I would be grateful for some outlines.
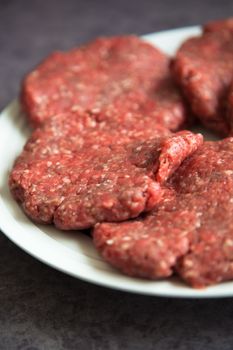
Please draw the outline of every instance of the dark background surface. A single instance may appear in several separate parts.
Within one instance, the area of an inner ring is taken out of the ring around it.
[[[233,299],[205,300],[189,300],[148,297],[119,292],[87,284],[58,272],[42,264],[23,252],[2,235],[0,235],[0,350],[73,349],[112,349],[137,349],[222,350],[233,350]],[[86,41],[99,35],[111,35],[119,33],[132,33],[143,34],[178,27],[200,24],[208,20],[233,15],[233,2],[224,0],[191,1],[185,0],[176,1],[120,0],[96,1],[34,0],[26,1],[0,0],[0,109],[18,94],[20,80],[24,74],[49,52],[55,49],[65,49]]]

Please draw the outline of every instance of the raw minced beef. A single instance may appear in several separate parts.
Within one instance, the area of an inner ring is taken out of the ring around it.
[[[187,121],[187,110],[183,100],[170,74],[170,59],[156,48],[135,36],[121,36],[123,37],[100,38],[86,45],[68,52],[57,52],[52,54],[30,73],[25,78],[22,85],[21,98],[22,106],[33,126],[38,126],[52,116],[65,112],[76,111],[80,112],[102,113],[102,116],[110,115],[113,119],[117,119],[119,114],[126,112],[134,112],[151,115],[161,124],[172,130],[176,130],[182,127]]]
[[[84,147],[79,151],[68,154],[53,154],[46,157],[31,157],[28,151],[28,157],[24,156],[17,161],[10,175],[10,188],[16,200],[21,204],[27,215],[37,222],[46,223],[53,223],[61,229],[78,229],[92,227],[96,222],[109,221],[120,221],[135,217],[145,211],[149,211],[159,203],[163,194],[162,184],[166,181],[186,157],[194,152],[202,143],[202,138],[200,134],[195,135],[189,131],[182,131],[168,138],[164,137],[157,138],[147,141],[115,146]]]
[[[203,136],[187,131],[173,132],[183,128],[197,115],[203,125],[223,135],[232,135],[233,105],[233,20],[209,22],[205,25],[201,36],[187,40],[180,48],[171,66],[171,59],[151,45],[134,36],[102,38],[68,52],[57,52],[51,55],[24,78],[21,91],[21,104],[30,122],[35,129],[15,163],[10,175],[9,186],[14,197],[33,221],[46,224],[53,224],[62,230],[93,228],[94,243],[104,259],[128,275],[153,279],[168,277],[175,273],[193,287],[202,287],[233,278],[233,161],[233,137],[216,142],[203,142]],[[188,106],[177,87],[177,82],[195,114],[190,115]]]
[[[229,89],[233,76],[233,34],[232,19],[230,20],[207,24],[202,35],[198,37],[194,37],[187,40],[183,43],[178,51],[174,61],[173,68],[174,75],[191,105],[193,111],[199,118],[202,123],[207,127],[225,136],[230,133],[232,121],[229,122],[226,111],[227,99]]]
[[[118,121],[106,119],[102,120],[97,114],[94,118],[93,115],[88,113],[71,112],[67,117],[67,113],[63,113],[51,118],[45,123],[34,131],[28,140],[18,160],[20,162],[24,158],[28,159],[38,157],[43,158],[53,154],[68,154],[80,150],[84,147],[97,148],[101,146],[118,145],[124,144],[135,141],[144,141],[160,137],[170,136],[171,132],[166,128],[158,123],[154,118],[150,116],[127,112],[122,113],[118,115]]]
[[[198,288],[228,280],[233,278],[233,164],[232,160],[233,148],[233,137],[217,142],[206,142],[194,153],[184,161],[168,181],[166,190],[163,199],[152,212],[129,222],[97,224],[93,233],[95,245],[105,259],[113,265],[129,275],[154,279],[171,276],[175,271],[188,283],[192,286]]]

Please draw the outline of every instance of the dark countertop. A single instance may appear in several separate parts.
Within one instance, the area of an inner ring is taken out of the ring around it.
[[[99,349],[169,350],[173,349],[186,350],[233,350],[232,320],[233,316],[233,299],[205,300],[186,300],[139,296],[107,289],[88,284],[58,272],[42,264],[19,249],[2,234],[0,240],[0,350],[9,350],[20,349],[24,350]],[[198,24],[210,19],[221,18],[233,15],[233,0],[214,0],[198,1],[136,0],[132,1],[122,0],[88,0],[84,1],[66,0],[29,0],[0,0],[0,109],[17,95],[21,76],[51,50],[68,48],[100,35],[110,35],[120,33],[135,33],[142,34],[172,28]]]

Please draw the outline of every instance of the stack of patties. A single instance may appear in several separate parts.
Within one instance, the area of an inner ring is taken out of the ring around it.
[[[35,222],[54,225],[60,229],[69,230],[90,229],[97,249],[105,260],[128,275],[153,279],[168,277],[175,273],[196,288],[233,278],[233,239],[231,217],[233,213],[233,164],[232,160],[233,137],[217,142],[203,142],[203,136],[182,129],[193,121],[195,115],[207,126],[227,136],[231,129],[231,104],[233,99],[230,89],[232,70],[232,20],[207,25],[202,36],[188,41],[183,44],[172,64],[167,56],[151,45],[133,36],[98,39],[87,45],[69,52],[52,54],[24,79],[21,94],[22,105],[30,123],[35,129],[15,163],[9,181],[11,192],[28,216]]]

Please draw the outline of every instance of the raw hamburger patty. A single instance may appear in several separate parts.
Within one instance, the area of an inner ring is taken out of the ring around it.
[[[206,142],[193,155],[186,159],[174,174],[170,178],[164,199],[152,212],[138,219],[122,223],[107,223],[97,224],[93,233],[95,245],[105,259],[113,265],[129,275],[154,279],[172,275],[176,271],[188,283],[194,287],[202,287],[233,278],[233,164],[232,160],[233,148],[233,137],[217,142]]]
[[[190,102],[193,112],[198,116],[205,126],[223,135],[228,135],[230,130],[229,122],[226,116],[226,104],[229,87],[233,77],[233,39],[232,20],[228,21],[207,24],[204,33],[199,37],[191,38],[184,42],[178,51],[173,66],[174,75],[177,81]]]
[[[91,227],[98,222],[107,221],[120,221],[135,217],[144,211],[148,211],[161,201],[163,190],[161,186],[187,156],[195,151],[202,143],[202,138],[200,134],[195,135],[188,131],[183,131],[168,138],[158,138],[143,142],[136,142],[131,144],[116,146],[100,146],[96,149],[85,147],[79,151],[68,154],[53,154],[43,158],[34,159],[29,157],[28,161],[25,157],[17,162],[11,173],[9,182],[11,190],[16,200],[21,204],[27,215],[37,222],[44,223],[53,223],[60,229],[78,229]]]
[[[104,116],[108,115],[116,119],[123,112],[136,112],[144,114],[149,114],[171,130],[176,130],[182,126],[186,120],[186,109],[180,94],[171,78],[169,69],[170,59],[151,45],[134,36],[123,36],[125,37],[101,38],[96,40],[85,46],[66,52],[57,52],[51,55],[29,74],[25,78],[23,82],[21,96],[22,105],[33,125],[37,126],[52,116],[60,113],[73,111],[97,113],[101,112]]]
[[[233,135],[233,82],[232,82],[230,90],[228,97],[227,110],[227,117],[229,121],[231,131],[231,135]]]
[[[226,30],[233,30],[233,17],[230,18],[222,20],[212,21],[206,24],[203,29],[204,29],[205,32],[213,31]]]
[[[143,115],[129,112],[119,114],[117,122],[107,117],[102,120],[100,116],[96,114],[95,117],[89,113],[85,113],[71,112],[68,117],[66,112],[49,119],[40,127],[35,130],[27,142],[21,155],[18,159],[18,161],[40,158],[45,158],[49,155],[58,154],[70,154],[85,147],[96,149],[101,146],[116,145],[124,144],[134,141],[141,141],[159,137],[171,136],[171,132],[166,128],[157,123],[153,117],[146,116],[142,117]]]

